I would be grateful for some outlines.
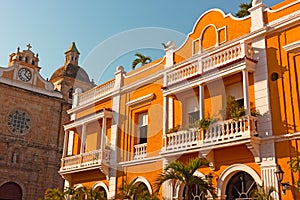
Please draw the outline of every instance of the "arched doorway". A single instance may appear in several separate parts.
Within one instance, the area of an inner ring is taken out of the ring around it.
[[[190,200],[197,200],[206,199],[206,195],[203,192],[200,186],[195,184],[194,184],[190,186],[189,189],[190,196]],[[184,187],[181,199],[185,199],[186,192],[186,188]]]
[[[93,190],[97,192],[97,194],[99,194],[101,198],[106,199],[107,199],[107,194],[105,188],[104,188],[100,186],[98,187],[97,187]]]
[[[151,195],[146,184],[142,182],[137,182],[136,184],[135,182],[136,189],[135,193],[133,197],[134,200],[143,199],[146,197]]]
[[[245,199],[246,200],[251,199],[251,196],[254,190],[257,188],[256,183],[252,177],[247,173],[243,171],[241,171],[232,176],[228,182],[226,189],[226,200],[234,200],[238,199],[241,200]]]
[[[0,187],[0,200],[22,200],[22,191],[21,187],[17,184],[13,182],[8,182],[4,184]]]

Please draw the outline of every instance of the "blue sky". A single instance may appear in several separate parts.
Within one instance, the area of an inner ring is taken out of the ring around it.
[[[24,50],[29,42],[33,46],[32,51],[39,53],[41,73],[44,78],[50,78],[53,72],[64,63],[64,53],[74,40],[81,54],[79,63],[97,83],[110,79],[116,66],[123,65],[126,71],[131,71],[131,63],[134,58],[134,53],[141,52],[155,59],[163,55],[161,43],[173,40],[180,46],[187,34],[191,32],[197,19],[206,11],[212,8],[218,8],[227,13],[236,13],[241,2],[249,2],[244,0],[212,0],[208,1],[200,0],[175,1],[171,0],[154,0],[150,1],[136,0],[123,1],[119,0],[97,0],[81,1],[59,0],[44,1],[30,0],[17,0],[13,1],[7,0],[2,0],[0,4],[0,66],[7,67],[9,54],[16,51],[18,45]],[[269,8],[283,0],[265,0],[263,1]]]

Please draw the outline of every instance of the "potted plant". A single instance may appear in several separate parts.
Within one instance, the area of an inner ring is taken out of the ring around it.
[[[174,133],[174,132],[178,132],[181,128],[181,126],[179,125],[174,126],[176,127],[170,128],[167,132],[167,134]]]
[[[286,162],[288,163],[290,168],[292,172],[298,172],[299,174],[300,170],[300,157],[298,156],[291,158],[290,161]],[[298,178],[296,185],[296,186],[298,189],[299,191],[300,187],[300,178]]]
[[[240,106],[237,100],[233,96],[229,96],[227,97],[226,108],[226,119],[237,119],[245,115],[245,110],[244,106]]]

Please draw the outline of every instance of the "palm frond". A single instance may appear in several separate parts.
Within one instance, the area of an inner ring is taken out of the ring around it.
[[[248,11],[252,6],[252,0],[249,2],[251,3],[242,3],[239,5],[239,9],[240,8],[236,14],[237,17],[241,18],[249,15],[251,13]]]
[[[254,192],[252,196],[252,198],[254,198],[258,200],[274,200],[274,198],[272,196],[273,192],[277,192],[276,191],[275,187],[271,186],[272,187],[266,187],[263,182],[263,184],[261,185],[257,184],[257,188]]]
[[[134,68],[139,64],[143,65],[142,66],[152,61],[152,60],[151,58],[140,53],[135,53],[136,58],[137,57],[132,63],[132,69],[136,69]]]

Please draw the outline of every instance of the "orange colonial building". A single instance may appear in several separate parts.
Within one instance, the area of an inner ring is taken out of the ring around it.
[[[213,9],[202,14],[184,43],[177,49],[172,41],[165,46],[165,56],[140,68],[127,73],[120,66],[116,69],[115,78],[83,93],[78,87],[73,95],[73,106],[68,112],[72,120],[64,125],[65,132],[64,149],[60,172],[65,179],[68,186],[81,185],[102,189],[106,194],[108,199],[114,198],[124,180],[130,181],[137,177],[136,184],[142,184],[153,194],[155,187],[155,180],[167,164],[175,160],[185,161],[193,157],[206,158],[210,163],[210,167],[200,169],[194,174],[200,176],[213,174],[212,183],[216,189],[217,199],[249,199],[257,183],[272,186],[286,194],[280,192],[272,195],[277,199],[297,199],[298,192],[295,186],[299,177],[298,172],[292,172],[287,162],[299,153],[298,140],[300,132],[300,2],[296,0],[287,0],[268,9],[261,0],[254,0],[248,17],[240,19],[236,18],[217,9]],[[183,185],[179,183],[174,184],[166,183],[161,190],[160,197],[166,199],[182,199],[184,195]],[[233,119],[225,115],[226,101],[230,95],[245,109],[245,116]],[[200,131],[189,125],[198,119],[215,119],[208,128]],[[279,165],[285,173],[281,183],[276,179],[275,172]],[[260,115],[253,116],[254,111],[259,111]],[[192,191],[196,198],[196,191]]]

